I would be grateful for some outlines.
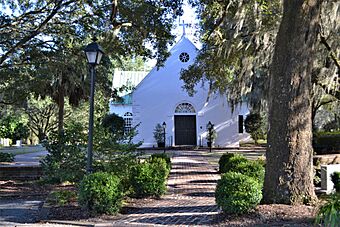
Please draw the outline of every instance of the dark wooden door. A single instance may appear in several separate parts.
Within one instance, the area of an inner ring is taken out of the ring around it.
[[[197,145],[196,134],[196,116],[188,115],[178,115],[180,116],[175,116],[175,145]]]

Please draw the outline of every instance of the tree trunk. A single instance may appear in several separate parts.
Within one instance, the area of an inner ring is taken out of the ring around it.
[[[64,109],[65,103],[64,92],[64,88],[62,83],[60,83],[58,89],[58,108],[59,106],[58,115],[58,133],[62,133],[64,128]]]
[[[314,201],[316,199],[313,182],[312,155],[313,151],[312,146],[311,98],[311,75],[313,64],[315,44],[317,40],[317,30],[320,14],[320,4],[321,0],[284,0],[284,11],[282,20],[276,40],[276,44],[270,74],[269,109],[269,119],[268,146],[266,154],[267,161],[263,197],[264,203],[301,204]]]

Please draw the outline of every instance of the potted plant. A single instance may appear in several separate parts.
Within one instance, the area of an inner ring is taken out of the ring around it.
[[[165,147],[164,136],[165,132],[164,134],[164,129],[161,124],[157,123],[155,127],[153,133],[154,139],[156,140],[158,148],[159,147]]]

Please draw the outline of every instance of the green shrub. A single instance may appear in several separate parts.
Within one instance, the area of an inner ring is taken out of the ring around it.
[[[131,176],[130,178],[132,187],[134,191],[136,197],[155,196],[159,196],[165,193],[166,189],[166,179],[169,173],[165,159],[157,158],[153,158],[155,159],[150,159],[133,167],[131,172]]]
[[[154,153],[156,154],[152,154],[150,158],[152,160],[156,158],[161,158],[165,160],[167,165],[167,167],[170,171],[171,169],[171,161],[170,157],[167,154],[163,153]]]
[[[334,185],[334,187],[336,191],[336,192],[340,193],[340,172],[335,172],[331,175],[331,179]]]
[[[89,209],[90,213],[99,213],[114,214],[118,212],[121,208],[124,195],[121,184],[120,179],[116,176],[109,173],[101,172],[97,172],[84,177],[80,184],[78,201],[81,206],[85,208]]]
[[[315,220],[315,224],[323,226],[334,227],[335,227],[339,226],[340,220],[340,193],[334,193],[329,196],[326,203],[322,206],[320,208],[318,212],[317,216]]]
[[[61,190],[57,191],[53,191],[49,196],[48,195],[47,202],[54,205],[63,206],[69,203],[74,200],[75,200],[76,196],[76,192],[75,191],[65,190]]]
[[[0,162],[13,162],[14,160],[15,155],[11,153],[6,153],[0,152]]]
[[[94,162],[94,171],[97,172],[99,171],[111,173],[111,174],[116,175],[120,177],[124,192],[128,195],[128,194],[132,193],[131,185],[130,181],[130,177],[133,166],[137,165],[138,163],[137,159],[133,153],[129,152],[114,152],[118,154],[116,156],[109,159],[98,160]]]
[[[235,168],[231,171],[241,173],[250,177],[252,177],[259,181],[262,185],[264,181],[265,170],[263,166],[260,162],[256,161],[248,161],[246,162],[242,162],[235,166]]]
[[[266,139],[266,128],[264,119],[261,115],[260,113],[250,113],[246,118],[244,123],[246,132],[250,133],[251,136],[255,143],[256,144],[259,139]]]
[[[239,173],[231,172],[223,174],[217,184],[215,194],[215,199],[217,204],[225,213],[236,214],[240,214],[248,212],[259,204],[262,198],[262,186],[258,181],[251,177]]]
[[[235,154],[233,153],[227,153],[223,154],[220,158],[218,164],[219,162],[219,172],[222,173],[221,171],[223,170],[225,164],[228,163],[230,158],[235,156]]]
[[[249,162],[248,161],[243,155],[237,154],[225,154],[224,156],[223,154],[219,161],[219,172],[221,173],[225,173],[231,171],[238,165],[241,163],[245,162]]]
[[[340,153],[338,152],[340,149],[340,133],[338,132],[317,132],[319,133],[315,133],[313,139],[313,147],[316,154],[323,154],[328,153],[326,154],[333,153]]]
[[[51,135],[48,141],[45,141],[43,145],[45,146],[49,153],[48,155],[44,157],[41,161],[41,165],[43,169],[44,178],[48,179],[51,183],[58,183],[66,181],[75,182],[79,182],[83,177],[85,173],[86,159],[86,150],[87,138],[82,125],[76,124],[65,128],[64,132],[59,134],[57,133]]]

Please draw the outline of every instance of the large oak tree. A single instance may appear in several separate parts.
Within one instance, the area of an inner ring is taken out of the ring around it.
[[[316,198],[314,190],[313,179],[312,158],[313,154],[312,141],[312,122],[311,87],[312,89],[311,77],[315,55],[315,48],[317,40],[319,21],[320,23],[320,12],[321,0],[284,0],[283,15],[276,41],[273,59],[271,65],[269,95],[269,120],[268,143],[266,155],[267,162],[263,196],[266,203],[274,203],[299,204],[312,201]]]
[[[207,80],[211,85],[211,89],[226,93],[231,104],[235,105],[243,100],[246,95],[253,109],[259,109],[269,103],[269,132],[267,156],[266,179],[264,193],[264,201],[271,203],[281,203],[296,204],[309,202],[315,199],[312,177],[312,121],[311,99],[313,95],[311,91],[317,86],[336,99],[339,88],[339,62],[338,58],[339,38],[338,33],[340,26],[336,21],[340,18],[338,2],[333,0],[283,0],[265,1],[255,0],[251,1],[241,0],[216,1],[192,0],[191,2],[197,7],[202,22],[203,46],[194,65],[187,70],[182,72],[182,79],[186,82],[185,87],[191,94],[196,84]],[[319,106],[317,101],[316,92],[314,92],[315,108]]]

